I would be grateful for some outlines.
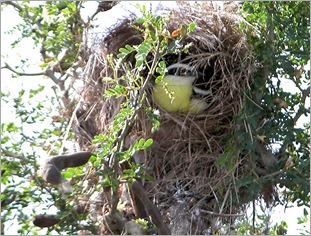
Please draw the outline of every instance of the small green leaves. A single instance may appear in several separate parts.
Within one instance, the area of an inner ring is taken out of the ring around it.
[[[30,89],[29,96],[29,98],[31,98],[43,91],[45,87],[41,85],[38,89]]]
[[[145,141],[143,148],[146,149],[150,147],[153,143],[153,139],[149,139]]]
[[[158,67],[156,68],[156,72],[160,74],[161,75],[157,76],[156,80],[154,81],[157,83],[162,80],[165,75],[166,71],[166,63],[164,61],[160,61],[158,64]]]
[[[129,45],[125,45],[125,48],[120,48],[119,51],[120,52],[117,56],[117,58],[123,58],[134,51],[136,50],[131,46]]]
[[[146,149],[152,145],[153,141],[152,139],[149,139],[145,141],[142,137],[139,141],[134,144],[133,149],[137,150],[141,150]]]
[[[138,3],[136,3],[136,7],[145,15],[147,14],[147,10],[145,5],[141,5]],[[143,18],[139,18],[144,21],[146,19]]]
[[[190,22],[188,29],[188,33],[191,33],[196,27],[196,25],[193,21],[191,24]]]
[[[151,42],[146,40],[145,41],[141,43],[138,47],[135,47],[137,52],[136,56],[135,54],[136,63],[136,67],[142,69],[142,67],[146,61],[147,56],[151,50],[153,46]]]
[[[226,148],[224,153],[216,160],[216,165],[220,167],[224,167],[228,170],[230,170],[234,167],[235,161],[237,157],[236,151],[232,146],[231,148],[230,146]]]
[[[104,82],[114,82],[115,80],[113,78],[109,77],[103,77],[102,80]]]
[[[127,91],[127,88],[125,86],[121,85],[116,85],[116,86],[110,89],[105,90],[103,96],[106,97],[110,97],[114,96],[115,97],[119,97],[125,95]]]
[[[142,24],[145,22],[144,18],[137,18],[136,21],[137,23]]]

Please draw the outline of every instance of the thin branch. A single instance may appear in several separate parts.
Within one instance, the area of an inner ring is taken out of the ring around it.
[[[116,141],[116,151],[118,152],[122,150],[123,146],[123,142],[136,117],[144,97],[144,92],[146,89],[149,82],[153,75],[157,65],[157,63],[159,56],[160,46],[160,42],[158,42],[157,45],[155,55],[150,69],[147,77],[140,89],[139,94],[135,102],[134,106],[134,110],[131,116],[127,119],[125,124],[119,136]],[[113,189],[112,196],[113,201],[112,206],[111,212],[113,213],[116,212],[117,206],[119,200],[118,191],[115,189]],[[117,169],[119,165],[119,164],[115,157],[115,153],[112,153],[109,159],[113,161],[112,165],[116,176],[114,177],[117,179],[118,172]]]
[[[23,8],[19,5],[18,4],[13,2],[14,1],[4,1],[6,2],[2,2],[2,3],[13,6],[20,14],[23,10],[24,12],[22,13],[27,15],[24,16],[24,18],[28,18],[32,20],[34,19],[34,16],[30,15],[29,15],[28,11],[24,11],[24,9],[25,8]],[[37,25],[40,30],[41,28],[41,22],[43,18],[42,17],[38,17],[36,21],[36,25]]]
[[[218,213],[214,212],[201,209],[200,210],[200,211],[205,213],[217,216],[232,217],[241,217],[245,215],[246,214],[230,214]]]
[[[46,51],[44,43],[46,41],[47,35],[45,35],[42,40],[41,45],[40,53],[42,56],[44,61],[46,61],[46,59],[51,58],[53,57],[49,55],[46,53]]]
[[[30,73],[20,72],[14,69],[6,63],[5,62],[5,66],[1,67],[1,69],[7,69],[11,71],[16,74],[20,75],[21,76],[34,76],[45,75],[45,72]]]
[[[5,4],[10,5],[17,9],[19,12],[23,10],[23,8],[17,4],[11,1],[5,1],[1,3]]]
[[[24,156],[20,155],[17,155],[10,152],[3,148],[1,148],[1,150],[6,156],[16,158],[14,159],[19,159],[19,160],[28,162],[28,158],[27,160]]]
[[[60,87],[61,91],[64,91],[65,89],[63,81],[59,79],[55,76],[55,73],[51,67],[48,67],[45,71],[34,73],[27,73],[18,71],[14,69],[6,63],[5,62],[5,66],[1,67],[1,69],[7,69],[20,76],[37,76],[44,75],[50,78],[54,83]]]
[[[73,112],[68,125],[63,139],[61,148],[59,150],[59,156],[62,152],[63,154],[63,151],[65,143],[66,142],[74,120],[76,118],[76,114],[79,108],[83,101],[83,98],[85,94],[88,90],[88,89],[84,91],[79,100]]]
[[[164,223],[161,215],[158,209],[150,200],[147,195],[145,190],[144,189],[138,181],[134,181],[131,186],[136,196],[140,199],[144,206],[146,210],[146,211],[150,217],[153,224],[155,224],[159,231],[159,234],[162,235],[169,235],[171,234],[170,230]]]
[[[252,234],[255,235],[255,228],[256,214],[256,204],[254,199],[252,202],[253,211],[252,218],[252,227],[253,225],[252,230]]]
[[[302,96],[301,101],[304,105],[306,100],[306,99],[309,95],[310,97],[310,85],[307,89],[303,90],[302,91]],[[303,109],[299,109],[299,110],[296,114],[294,118],[293,117],[294,125],[295,125],[300,117],[304,114]]]
[[[152,76],[156,67],[156,63],[158,59],[159,55],[160,42],[159,44],[158,42],[157,46],[154,59],[152,63],[151,68],[145,81],[144,82],[144,83],[140,89],[138,97],[136,100],[136,104],[133,106],[136,108],[133,113],[131,117],[127,120],[127,122],[118,139],[120,140],[124,140],[125,136],[126,136],[129,129],[130,129],[131,125],[135,118],[138,112],[141,102],[142,99],[144,95],[144,93],[143,93],[147,87],[148,83]],[[118,150],[121,150],[119,146]]]

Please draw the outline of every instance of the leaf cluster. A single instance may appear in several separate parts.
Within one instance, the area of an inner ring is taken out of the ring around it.
[[[241,114],[235,117],[238,129],[233,134],[234,143],[217,162],[230,169],[233,165],[231,159],[235,156],[243,156],[244,166],[250,170],[236,181],[237,187],[246,189],[251,199],[261,194],[263,189],[270,184],[276,185],[285,189],[280,197],[274,196],[275,204],[286,204],[296,202],[298,206],[309,206],[310,202],[310,159],[309,134],[310,124],[301,125],[300,118],[304,116],[310,116],[310,109],[307,105],[306,100],[309,95],[310,87],[306,86],[310,84],[310,70],[305,68],[310,58],[310,38],[309,34],[310,24],[310,3],[298,1],[299,2],[244,2],[243,7],[247,24],[240,25],[246,29],[248,41],[252,47],[260,66],[249,89],[245,94],[245,105]],[[258,172],[260,157],[256,151],[261,144],[272,150],[277,161],[270,170],[263,175]],[[274,228],[272,234],[286,234],[284,222]]]

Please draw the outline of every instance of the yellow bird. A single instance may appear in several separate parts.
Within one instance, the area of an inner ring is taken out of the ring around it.
[[[197,98],[193,97],[197,94],[201,96],[206,96],[212,93],[209,91],[203,90],[198,88],[193,85],[196,79],[196,74],[188,64],[177,63],[172,65],[167,68],[168,72],[159,83],[155,84],[152,95],[155,102],[164,109],[169,112],[194,113],[200,113],[208,108],[208,104],[202,99]]]

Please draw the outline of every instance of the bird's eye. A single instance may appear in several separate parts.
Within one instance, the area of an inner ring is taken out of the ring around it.
[[[179,75],[182,76],[192,76],[194,74],[191,70],[183,68],[181,70],[180,68]]]

